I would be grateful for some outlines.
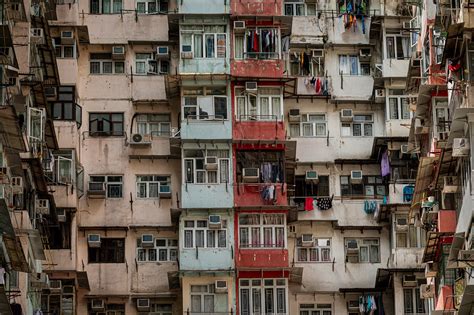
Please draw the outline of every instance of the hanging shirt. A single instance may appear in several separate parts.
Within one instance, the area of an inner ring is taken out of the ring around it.
[[[274,192],[275,194],[275,187],[276,186],[272,185],[268,187],[268,198],[269,200],[273,200],[275,195]]]
[[[390,174],[390,164],[388,155],[388,151],[386,151],[382,154],[381,163],[381,176],[384,177]]]
[[[306,211],[310,211],[314,210],[313,200],[314,199],[310,197],[306,197],[305,200],[305,205],[304,210]]]

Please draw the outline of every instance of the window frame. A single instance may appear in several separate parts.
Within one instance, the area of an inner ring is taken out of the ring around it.
[[[389,30],[385,32],[384,44],[385,58],[385,59],[394,60],[408,60],[410,59],[411,47],[411,38],[410,33],[406,34],[405,35],[403,31],[397,31],[399,30],[391,31]],[[400,57],[398,55],[398,44],[397,40],[398,38],[402,38],[402,42],[404,38],[405,39],[408,46],[408,56],[404,56]],[[388,40],[389,38],[393,38],[394,48],[393,46],[394,57],[390,59],[388,45]]]
[[[171,193],[171,176],[167,175],[162,175],[151,174],[147,175],[136,175],[136,199],[160,199],[160,193]],[[154,184],[158,186],[157,192],[157,196],[150,196],[149,191],[150,193],[150,184]],[[145,196],[141,196],[139,185],[145,184]],[[152,177],[152,180],[148,180],[143,177]],[[162,187],[169,187],[164,191],[162,191]]]
[[[422,299],[421,300],[420,292],[420,288],[418,285],[417,287],[411,288],[403,287],[403,308],[405,313],[408,314],[417,315],[415,314],[425,315],[428,308],[426,304],[426,300]],[[407,301],[406,300],[407,293],[411,295],[411,305],[408,305]],[[419,307],[422,306],[422,308]],[[411,312],[406,312],[409,311]]]
[[[203,150],[189,149],[185,149],[182,160],[184,173],[183,171],[182,177],[183,183],[201,185],[209,185],[230,184],[231,168],[230,166],[231,162],[231,152],[228,150],[215,150],[207,149]],[[217,157],[217,170],[205,170],[205,161],[207,157]],[[184,156],[192,151],[204,151],[202,156],[192,157]],[[228,157],[222,158],[216,155],[210,155],[217,151],[216,154],[219,154],[219,151],[226,151]],[[210,173],[216,173],[215,177],[216,181],[211,183],[210,179]],[[192,174],[188,174],[188,163],[191,162]],[[205,181],[199,183],[198,179],[201,173]],[[202,161],[202,169],[197,169],[198,161]],[[227,164],[227,170],[223,169],[221,166]],[[192,176],[192,180],[188,179],[188,175]],[[222,175],[224,171],[225,176]]]
[[[352,54],[339,54],[338,57],[338,63],[339,75],[344,76],[370,76],[370,62],[368,62],[360,61],[360,57],[358,54],[354,53]],[[356,58],[357,60],[357,69],[352,69],[350,64],[351,58]],[[343,66],[340,61],[344,58],[345,58],[347,63],[347,66]],[[362,71],[368,67],[369,71],[367,74]],[[352,70],[356,70],[356,73],[352,73]],[[346,70],[348,70],[348,73],[346,73]]]
[[[303,247],[300,242],[301,237],[297,239],[296,248],[296,261],[299,263],[332,263],[332,240],[330,237],[326,238],[322,237],[313,237],[313,241],[315,245],[311,247]],[[323,256],[322,253],[323,250],[329,250],[329,255],[327,260],[322,259]],[[320,245],[318,240],[324,241],[328,241],[330,245]],[[301,259],[300,252],[304,251],[305,253],[306,260]],[[313,255],[312,254],[313,249],[317,254],[317,259],[312,259]]]
[[[126,242],[125,238],[109,238],[101,237],[101,242],[100,247],[88,247],[88,264],[107,264],[112,263],[116,264],[121,263],[125,263],[126,261],[125,255],[126,251],[125,250]],[[111,255],[111,251],[113,251],[113,258],[107,256]],[[122,246],[118,246],[121,242]]]
[[[122,75],[126,74],[125,67],[125,60],[116,60],[112,59],[112,53],[89,53],[89,75]],[[110,72],[104,72],[104,64],[110,64]],[[98,72],[93,71],[93,64],[98,64],[99,68]],[[122,70],[123,71],[117,72],[117,66],[121,64]]]
[[[327,123],[328,125],[327,117],[325,113],[301,113],[302,118],[300,122],[294,123],[290,122],[290,137],[295,138],[323,138],[327,137],[328,132]],[[324,130],[325,130],[324,134],[318,135],[317,130],[318,125],[324,125]],[[304,133],[306,124],[311,126],[311,135],[305,135]],[[311,115],[316,116],[321,116],[325,119],[321,120],[309,120]],[[292,134],[293,130],[297,130],[291,128],[297,126],[298,126],[299,130],[297,135]],[[306,117],[306,120],[303,120],[303,117]]]
[[[284,105],[283,92],[281,88],[274,86],[259,86],[256,94],[247,92],[241,87],[235,87],[235,110],[234,114],[237,122],[243,122],[247,121],[258,122],[280,122],[284,120]],[[269,114],[262,114],[263,110],[262,98],[267,100]],[[238,112],[240,111],[239,99],[244,99],[244,114]],[[278,113],[274,114],[275,110],[273,100],[279,99],[279,106]],[[255,113],[252,113],[253,109],[251,109],[252,105],[251,98],[255,99]],[[271,94],[269,93],[265,93],[265,90],[273,90],[278,93]]]
[[[289,64],[291,75],[296,76],[301,76],[306,77],[311,76],[317,78],[321,78],[326,76],[325,67],[325,61],[324,50],[323,52],[323,56],[318,56],[316,57],[312,56],[312,49],[309,53],[310,72],[309,74],[305,73],[305,72],[301,65],[300,58],[302,50],[294,49],[290,49],[289,56]],[[321,49],[313,49],[316,50],[323,50]],[[298,57],[295,56],[296,53]]]
[[[374,118],[374,113],[354,113],[353,117],[355,118],[352,121],[348,122],[341,121],[341,137],[350,137],[365,138],[369,138],[374,137],[374,127],[375,123]],[[361,120],[359,121],[355,120],[356,115],[357,116],[371,116],[371,120]],[[360,125],[360,135],[354,135],[354,126],[356,125]],[[366,126],[370,125],[371,135],[366,135],[365,136]],[[347,134],[347,132],[343,130],[345,129],[343,128],[350,128],[350,134]]]
[[[112,14],[121,14],[124,9],[124,5],[123,0],[111,0],[109,6],[109,12],[104,12],[104,0],[90,0],[89,3],[89,14],[93,15]],[[117,12],[115,9],[115,2],[120,2],[121,6],[120,10]],[[94,9],[93,1],[97,1],[97,10]]]
[[[294,16],[292,17],[299,16],[313,16],[317,15],[317,7],[316,3],[311,3],[309,4],[304,1],[293,0],[291,1],[284,1],[283,6],[284,15],[287,16]],[[309,14],[308,11],[308,5],[314,6],[314,14]],[[298,5],[302,5],[303,7],[303,14],[295,14],[299,11],[297,9]],[[291,4],[291,15],[287,10],[287,6],[290,6]]]
[[[243,213],[238,215],[238,243],[239,249],[244,250],[267,249],[287,249],[288,245],[287,236],[287,227],[285,214],[279,213],[270,214],[250,213]],[[259,217],[258,223],[245,224],[241,222],[241,217],[248,216]],[[265,224],[264,219],[267,215],[270,219],[275,220],[275,218],[280,217],[282,224]],[[266,232],[271,228],[271,243],[266,242]],[[257,235],[253,233],[258,232],[258,240],[252,239]],[[278,241],[279,235],[282,239]],[[246,243],[242,240],[246,238]],[[279,233],[283,232],[283,234]]]
[[[340,186],[341,196],[354,197],[365,197],[365,199],[370,198],[382,198],[388,193],[388,188],[386,184],[384,184],[383,178],[379,175],[363,175],[362,183],[358,184],[352,184],[350,181],[350,175],[340,175],[339,178],[340,182]],[[353,190],[355,190],[354,185],[361,186],[356,188],[361,188],[363,193],[359,194],[353,193]],[[367,189],[365,188],[370,186],[372,186],[374,194],[367,194]],[[379,187],[384,187],[384,194],[379,194],[378,191]],[[343,191],[348,188],[351,191],[348,194]],[[347,181],[342,179],[347,177]],[[349,187],[342,187],[347,186]]]
[[[273,27],[249,27],[244,30],[244,32],[237,34],[234,33],[234,42],[233,55],[234,59],[239,60],[278,60],[282,59],[281,30],[277,27]],[[261,33],[263,31],[268,31],[270,30],[276,33],[277,37],[275,41],[275,51],[262,52],[262,43],[259,39],[259,52],[247,52],[247,37],[249,33],[254,31],[259,33],[259,38],[262,38]],[[242,42],[242,50],[237,50],[238,45],[236,44],[238,40]]]
[[[50,108],[52,115],[52,120],[65,121],[73,121],[77,123],[80,128],[82,125],[82,107],[76,103],[75,86],[59,86],[57,89],[58,96],[56,101],[49,103]],[[70,106],[71,117],[67,117],[66,114],[67,113],[66,108]],[[68,95],[71,97],[64,97]],[[70,91],[66,90],[70,89]],[[65,98],[67,99],[60,99]]]
[[[248,315],[265,314],[287,314],[289,310],[288,295],[288,280],[285,278],[265,278],[259,279],[251,278],[249,279],[245,278],[243,279],[239,279],[239,297],[240,309]],[[281,293],[282,288],[284,293],[283,309],[279,309],[279,293]],[[266,305],[267,295],[271,291],[271,298],[272,302],[271,309],[268,309],[267,303]],[[255,304],[254,297],[259,294],[260,296],[260,300]],[[244,299],[243,292],[248,291]],[[267,283],[272,280],[272,285]]]
[[[142,263],[146,263],[150,262],[157,263],[157,262],[161,263],[166,262],[171,263],[175,263],[178,261],[179,249],[179,240],[176,238],[172,238],[156,237],[154,243],[154,247],[141,247],[141,238],[137,238],[136,258],[137,262]],[[166,259],[162,260],[160,251],[166,251]],[[159,241],[165,241],[166,244],[164,246],[158,245]],[[151,251],[154,251],[154,259],[152,259]],[[144,259],[141,258],[144,257]]]
[[[368,263],[373,264],[381,263],[381,253],[380,248],[381,250],[380,238],[368,237],[369,238],[348,237],[344,239],[344,247],[345,257],[347,257],[347,245],[349,241],[357,240],[359,250],[358,261],[357,263],[362,264]],[[372,262],[372,255],[373,247],[377,247],[377,259]],[[361,248],[365,248],[367,251],[367,260],[362,260]],[[374,241],[378,244],[369,243]],[[349,260],[347,263],[351,263]]]
[[[213,229],[209,228],[209,223],[206,217],[203,219],[187,219],[183,220],[184,227],[183,230],[183,249],[190,250],[198,248],[205,249],[212,249],[223,250],[228,249],[230,245],[228,237],[229,237],[227,219],[221,219],[222,225],[221,229]],[[197,234],[198,230],[202,235],[202,246],[197,246]],[[187,241],[187,234],[191,232],[192,245],[190,247]],[[223,245],[220,238],[224,233],[225,241],[225,246],[221,246]],[[212,236],[212,244],[209,237],[210,232],[213,232],[214,236]],[[193,222],[192,226],[186,226],[189,222]],[[204,224],[205,221],[205,226],[197,226]]]
[[[313,315],[311,314],[331,315],[333,314],[332,309],[332,304],[328,303],[316,303],[318,304],[310,303],[302,303],[300,304],[299,305],[299,315]]]
[[[228,26],[226,25],[203,25],[202,29],[180,29],[180,57],[183,52],[183,47],[184,45],[188,46],[183,39],[184,36],[191,36],[191,50],[190,52],[192,55],[191,59],[224,59],[228,58]],[[213,44],[214,48],[212,57],[206,57],[207,53],[206,38],[209,36],[213,36]],[[206,32],[204,27],[212,27],[217,26],[224,27],[225,32]],[[201,49],[202,56],[197,57],[195,50],[195,44],[199,36],[202,44]],[[219,46],[219,39],[218,38],[223,36],[225,40],[224,47],[226,49],[221,50],[225,53],[219,57],[219,47],[223,48],[221,43]]]
[[[169,60],[158,59],[157,61],[155,53],[149,52],[135,52],[134,59],[134,68],[133,70],[135,75],[145,76],[146,75],[164,75],[169,73]],[[144,71],[139,71],[139,63]],[[138,58],[139,56],[142,57],[146,54],[148,58]]]
[[[402,89],[386,89],[387,95],[386,100],[387,98],[386,104],[387,120],[407,120],[412,119],[413,115],[412,111],[410,111],[410,101],[413,96],[406,95]],[[392,110],[390,102],[391,98],[396,100],[397,108],[397,118],[392,118]],[[408,116],[410,116],[407,118],[403,118],[403,101],[401,100],[406,100]],[[400,91],[403,93],[401,94],[392,94],[397,92],[393,92],[396,91]]]
[[[88,112],[89,120],[89,136],[94,137],[122,137],[125,135],[124,114],[123,112]],[[104,121],[109,123],[109,131],[99,130],[92,131],[92,125],[97,119],[97,128],[98,130],[101,123],[103,130],[104,128]],[[114,115],[120,115],[122,121],[114,120]],[[121,129],[117,131],[114,131],[114,125],[121,125]],[[107,119],[103,116],[108,116],[108,119]]]
[[[164,14],[168,13],[168,1],[156,0],[138,0],[135,2],[135,6],[137,13],[137,14],[146,15]],[[155,3],[155,7],[157,9],[154,11],[150,11],[149,8],[149,3]],[[140,3],[145,3],[145,11],[143,11],[139,10],[139,6],[137,5]]]
[[[445,140],[441,138],[441,133],[449,132],[450,128],[450,113],[449,102],[447,98],[443,97],[432,97],[432,109],[433,129],[433,133],[435,137],[439,140]],[[445,119],[444,122],[439,118],[443,118],[438,115],[438,110],[442,111]],[[445,124],[441,127],[440,124]]]
[[[183,121],[189,122],[196,121],[225,121],[229,120],[229,111],[228,106],[229,98],[225,95],[184,95],[181,100],[182,102],[182,114],[181,116]],[[216,99],[225,99],[225,115],[217,117],[216,112]],[[199,102],[206,100],[212,99],[212,108],[213,112],[211,113],[204,114],[203,107],[203,102]],[[188,108],[195,108],[195,114],[187,113],[186,110]],[[195,104],[187,104],[187,100],[195,99]]]
[[[92,182],[101,182],[105,184],[106,196],[107,199],[119,199],[123,198],[124,191],[123,190],[124,181],[123,180],[124,175],[100,175],[93,174],[89,175],[89,181]],[[120,196],[110,196],[109,190],[110,186],[120,186]],[[120,181],[109,180],[110,177],[120,177]]]
[[[137,115],[135,118],[135,132],[142,135],[150,135],[153,137],[163,137],[161,136],[167,137],[171,136],[171,129],[172,131],[171,122],[171,113],[158,113],[154,114],[146,113],[137,113]],[[154,118],[162,117],[164,119],[154,119]],[[142,132],[144,128],[146,132]],[[151,128],[155,126],[157,128]],[[154,131],[152,129],[158,129]],[[167,129],[168,131],[163,131]],[[167,128],[163,127],[168,126]]]
[[[210,313],[214,313],[215,309],[216,298],[215,285],[213,284],[193,284],[191,285],[190,286],[190,299],[191,313],[202,314]],[[200,303],[200,307],[199,310],[194,310],[193,295],[194,297],[199,296]],[[206,310],[206,297],[212,297],[212,310]],[[193,291],[193,287],[199,287],[203,288],[204,286],[206,287],[206,291],[196,290],[198,291]]]

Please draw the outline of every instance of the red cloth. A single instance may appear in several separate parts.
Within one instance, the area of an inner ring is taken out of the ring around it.
[[[310,211],[314,210],[313,202],[313,198],[309,197],[306,197],[305,200],[305,205],[304,210],[306,211]]]
[[[316,84],[315,88],[316,94],[321,94],[321,82],[320,78],[317,78]]]
[[[258,34],[255,30],[254,32],[254,39],[253,48],[254,52],[259,52],[259,45]]]

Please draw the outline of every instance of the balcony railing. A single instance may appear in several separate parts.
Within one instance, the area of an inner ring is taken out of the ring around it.
[[[190,311],[189,309],[183,313],[186,315],[199,315],[203,314],[210,315],[224,315],[228,314],[231,315],[235,314],[235,310],[234,312],[232,308],[231,311],[227,312],[196,312]],[[148,314],[152,314],[154,313],[150,313]]]
[[[279,59],[279,53],[277,52],[245,52],[244,54],[244,58],[247,59],[251,59],[270,60],[274,60]]]
[[[262,115],[244,114],[240,114],[242,115],[237,115],[237,122],[248,121],[256,121],[273,122],[278,123],[276,122],[282,121],[283,117],[280,115]]]
[[[280,249],[284,250],[287,249],[283,240],[282,242],[274,243],[254,243],[244,244],[240,243],[240,248],[241,250],[254,249]]]
[[[219,121],[223,123],[226,119],[224,116],[220,115],[215,115],[202,114],[198,115],[187,115],[185,118],[187,125],[189,122],[202,121]]]

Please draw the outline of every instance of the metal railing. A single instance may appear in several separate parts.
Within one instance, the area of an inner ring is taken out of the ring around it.
[[[220,115],[212,115],[204,114],[201,114],[197,115],[186,115],[185,118],[187,125],[191,120],[191,122],[200,121],[219,121],[223,123],[226,119],[224,116]]]
[[[283,120],[283,116],[273,115],[258,115],[246,114],[242,114],[237,116],[237,122],[248,121],[255,121],[268,122],[272,122],[277,123],[282,121]]]
[[[287,249],[285,245],[286,245],[284,241],[277,243],[254,243],[244,244],[240,243],[239,246],[239,250],[258,249],[280,249],[284,250]]]
[[[183,313],[186,315],[204,315],[202,314],[211,315],[224,315],[228,314],[232,315],[236,313],[235,312],[232,308],[230,311],[226,312],[193,312],[188,309]]]
[[[278,52],[244,52],[244,54],[243,54],[245,59],[250,59],[269,60],[276,60],[280,59],[279,54]]]

